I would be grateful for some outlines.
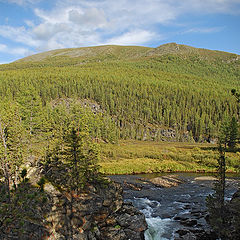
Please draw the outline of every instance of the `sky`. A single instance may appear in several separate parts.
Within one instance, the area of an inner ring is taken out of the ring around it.
[[[202,48],[225,51],[240,54],[240,0],[46,0],[0,0],[0,64],[8,63],[32,54],[55,49],[105,45],[132,45],[154,47],[171,42]]]

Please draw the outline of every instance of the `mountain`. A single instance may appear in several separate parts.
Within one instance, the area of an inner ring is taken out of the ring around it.
[[[239,107],[231,93],[231,88],[240,89],[240,56],[232,53],[202,49],[174,43],[168,43],[155,48],[132,46],[104,46],[64,49],[45,52],[24,58],[12,63],[0,66],[0,97],[15,100],[30,87],[42,101],[43,106],[57,102],[84,102],[86,98],[93,106],[100,106],[105,115],[114,123],[119,132],[117,137],[144,140],[199,141],[212,141],[216,136],[222,121],[228,116],[234,116],[238,117]]]
[[[208,59],[215,60],[235,61],[239,59],[239,56],[235,54],[220,51],[216,51],[192,47],[180,44],[173,43],[169,43],[160,46],[156,48],[143,47],[135,46],[117,46],[111,45],[92,47],[75,48],[54,50],[37,54],[21,59],[15,62],[29,62],[50,61],[51,59],[64,58],[62,57],[72,58],[77,58],[80,60],[118,60],[135,60],[148,57],[158,57],[164,55],[178,55],[188,57],[186,56],[196,55],[202,58]]]

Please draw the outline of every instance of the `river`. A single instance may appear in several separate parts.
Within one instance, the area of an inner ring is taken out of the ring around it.
[[[195,228],[209,228],[206,219],[207,214],[205,202],[206,196],[213,193],[212,187],[213,185],[213,180],[198,180],[197,177],[208,176],[205,174],[198,174],[178,173],[176,176],[184,181],[184,183],[178,186],[169,188],[162,188],[149,184],[143,184],[138,180],[143,178],[146,179],[162,176],[162,174],[150,174],[127,176],[114,176],[113,180],[121,183],[125,182],[141,187],[141,190],[124,187],[124,200],[132,202],[134,206],[138,208],[145,215],[148,225],[148,229],[145,233],[145,240],[172,240],[177,239],[178,234],[176,234],[177,230],[182,229],[184,223],[189,226],[194,225]],[[236,175],[229,175],[229,180],[227,181],[226,200],[230,199],[232,195],[240,185],[236,179]]]

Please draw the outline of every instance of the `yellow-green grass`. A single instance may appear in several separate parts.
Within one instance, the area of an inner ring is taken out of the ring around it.
[[[164,172],[215,172],[216,170],[217,160],[219,156],[216,145],[210,144],[197,144],[173,142],[162,142],[136,141],[130,140],[128,141],[121,141],[117,144],[101,144],[101,159],[100,163],[101,171],[105,174],[128,174],[141,173]],[[240,168],[240,152],[230,153],[226,153],[227,171],[230,172],[237,172]]]

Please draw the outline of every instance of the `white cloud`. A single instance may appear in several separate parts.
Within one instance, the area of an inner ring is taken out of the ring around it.
[[[80,24],[81,26],[82,27],[91,28],[95,29],[100,28],[105,26],[107,22],[105,16],[104,12],[103,10],[99,10],[95,8],[91,8],[86,10],[85,11],[85,12],[73,9],[74,10],[69,11],[69,20],[76,24]]]
[[[2,0],[0,1],[16,4],[21,5],[34,4],[39,2],[43,0]]]
[[[209,33],[218,32],[224,29],[223,27],[215,27],[209,28],[205,27],[207,28],[192,28],[185,31],[182,33]]]
[[[41,22],[46,23],[56,24],[57,23],[68,22],[68,12],[74,8],[72,7],[56,7],[49,11],[45,11],[37,8],[35,9],[34,10],[35,16],[39,18]]]
[[[27,26],[30,27],[34,27],[35,26],[34,22],[29,20],[26,20],[24,21]]]
[[[101,34],[96,31],[104,28],[107,23],[103,11],[95,8],[85,9],[78,6],[73,7],[62,7],[56,8],[52,11],[49,12],[37,9],[35,9],[35,13],[41,21],[39,25],[32,27],[32,34],[36,40],[40,42],[37,48],[37,50],[41,51],[67,47],[76,47],[92,45],[98,45],[101,41]]]
[[[28,46],[36,46],[40,43],[34,39],[33,38],[31,32],[27,30],[24,26],[20,27],[13,27],[5,25],[0,25],[0,36],[11,40],[17,42],[22,43]]]
[[[71,1],[62,1],[57,4],[59,6],[50,11],[46,11],[39,9],[35,9],[34,12],[41,22],[40,24],[32,28],[32,33],[36,40],[41,42],[37,49],[46,50],[62,47],[76,47],[92,45],[109,44],[107,43],[116,44],[133,45],[142,44],[150,41],[154,37],[158,35],[153,29],[151,25],[158,23],[166,23],[177,16],[176,15],[174,8],[164,2],[160,2],[151,0],[151,3],[146,5],[145,1],[141,0],[129,2],[125,0],[111,1],[104,0],[102,1],[86,1],[78,2],[74,1],[71,6]]]
[[[183,5],[183,8],[188,11],[192,8],[193,11],[196,12],[204,14],[211,13],[223,13],[238,14],[240,13],[239,4],[240,6],[240,1],[238,0],[192,0],[184,0],[182,1]]]
[[[30,51],[29,49],[21,47],[16,47],[18,48],[9,48],[8,54],[9,53],[13,55],[24,56],[28,56],[34,53],[32,52],[34,51]]]
[[[66,46],[60,43],[61,42],[54,40],[56,39],[51,39],[48,41],[44,41],[37,49],[37,51],[41,52],[44,51],[55,49],[60,49],[65,47]]]
[[[0,44],[0,52],[7,53],[12,55],[25,56],[32,54],[33,52],[30,51],[26,48],[21,47],[11,48],[4,44]]]
[[[4,44],[0,44],[0,52],[6,52],[7,48],[8,47]]]
[[[154,39],[152,38],[158,38],[159,40],[159,36],[156,35],[156,33],[147,31],[145,30],[136,30],[128,32],[116,37],[114,37],[107,42],[106,44],[127,45],[141,45],[150,41]]]
[[[66,23],[58,23],[54,24],[48,23],[44,23],[37,26],[38,27],[33,28],[33,33],[37,39],[42,40],[48,40],[50,39],[57,34],[61,32],[65,32],[66,33],[70,31],[72,31],[71,30]]]

